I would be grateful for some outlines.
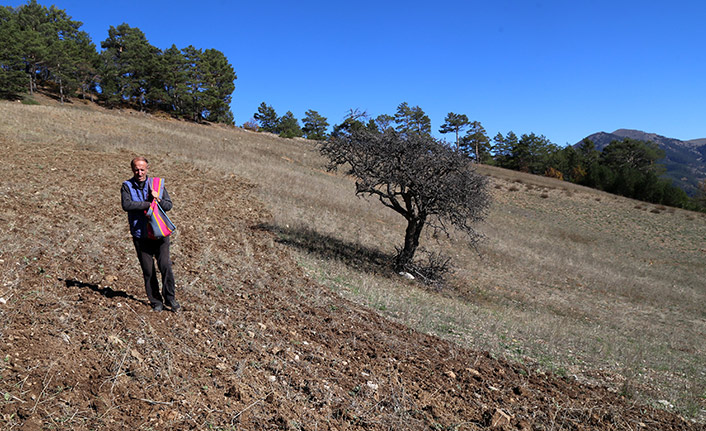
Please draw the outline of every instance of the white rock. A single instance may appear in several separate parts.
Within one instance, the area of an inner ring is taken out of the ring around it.
[[[409,280],[412,280],[416,278],[411,274],[407,272],[401,272],[398,274]]]
[[[367,381],[367,386],[371,389],[375,391],[378,389],[379,385],[371,381]]]

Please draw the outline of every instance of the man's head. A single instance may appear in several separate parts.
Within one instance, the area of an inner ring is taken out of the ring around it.
[[[131,162],[131,167],[134,177],[134,179],[141,182],[146,180],[148,172],[149,165],[147,159],[143,157],[135,157]]]

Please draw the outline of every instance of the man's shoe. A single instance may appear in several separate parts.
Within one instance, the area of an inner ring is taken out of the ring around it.
[[[171,308],[171,311],[176,313],[180,311],[181,307],[179,303],[175,300],[168,304],[169,308]]]
[[[164,310],[163,304],[159,303],[157,304],[155,304],[152,309],[152,312],[160,312]]]

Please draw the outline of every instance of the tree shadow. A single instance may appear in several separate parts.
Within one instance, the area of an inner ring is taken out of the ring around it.
[[[70,287],[88,288],[93,291],[105,297],[110,299],[118,297],[132,300],[144,305],[149,305],[148,301],[139,299],[133,295],[121,290],[115,290],[110,287],[102,287],[96,284],[83,282],[75,279],[60,279],[59,280],[64,282],[67,288]]]
[[[383,273],[392,274],[392,264],[394,257],[377,249],[363,246],[357,243],[344,241],[308,228],[293,228],[264,223],[256,226],[257,229],[263,230],[273,233],[278,237],[277,242],[290,246],[325,259],[339,261],[350,267],[372,273]]]
[[[57,102],[61,102],[61,97],[58,86],[54,87],[44,85],[46,86],[42,86],[36,90],[36,93],[40,94],[44,96],[52,99]],[[65,95],[63,103],[68,104],[74,104],[71,100],[71,96]]]

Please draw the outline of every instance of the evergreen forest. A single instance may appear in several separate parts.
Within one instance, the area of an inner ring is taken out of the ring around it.
[[[234,120],[230,107],[236,73],[223,53],[215,49],[203,49],[190,46],[181,49],[173,45],[165,50],[152,46],[142,31],[125,23],[108,29],[108,37],[100,43],[100,52],[85,31],[81,30],[82,23],[74,20],[64,11],[53,6],[47,8],[32,0],[17,8],[0,6],[0,98],[18,100],[41,89],[54,94],[63,102],[72,97],[79,97],[100,102],[108,107],[125,107],[143,111],[162,111],[174,116],[198,122],[205,121],[233,124]]]

